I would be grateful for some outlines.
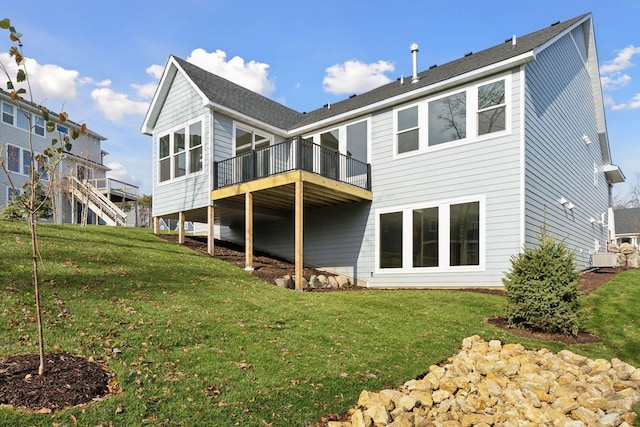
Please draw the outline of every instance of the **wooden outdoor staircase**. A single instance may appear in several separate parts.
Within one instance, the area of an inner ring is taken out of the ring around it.
[[[86,180],[80,180],[75,177],[70,177],[69,188],[70,193],[81,203],[89,208],[102,220],[108,225],[115,226],[126,226],[126,220],[127,214],[118,207],[96,187]]]

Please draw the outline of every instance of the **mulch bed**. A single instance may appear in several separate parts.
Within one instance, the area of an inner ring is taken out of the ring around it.
[[[38,376],[39,358],[38,354],[28,354],[12,356],[0,364],[0,404],[31,411],[49,413],[59,409],[87,404],[119,391],[116,386],[110,387],[113,375],[96,362],[83,357],[60,353],[46,354],[45,375]],[[294,268],[293,264],[285,260],[257,252],[254,256],[254,270],[250,273],[270,283],[286,274],[293,274]],[[599,341],[598,337],[582,331],[577,337],[560,334],[549,334],[521,329],[508,328],[504,318],[494,318],[487,321],[516,335],[542,340],[553,340],[573,344],[589,343]],[[588,294],[609,281],[624,269],[616,268],[587,272],[580,276],[580,286],[584,294]],[[216,242],[215,257],[243,268],[245,264],[243,247],[225,242]],[[207,254],[206,239],[188,236],[184,245],[203,254]],[[465,291],[489,293],[503,295],[504,291],[497,289],[469,289]],[[308,277],[312,274],[327,274],[321,271],[305,267],[304,276]],[[177,235],[159,235],[168,241],[177,242]]]
[[[46,353],[45,358],[45,371],[44,375],[38,375],[40,359],[38,354],[26,354],[12,356],[0,364],[0,404],[7,405],[17,408],[44,413],[49,413],[59,409],[87,404],[106,396],[110,393],[109,382],[112,377],[110,373],[97,363],[80,356],[61,353]]]

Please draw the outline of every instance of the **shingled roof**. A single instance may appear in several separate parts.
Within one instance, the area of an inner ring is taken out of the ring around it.
[[[301,113],[289,108],[174,56],[175,59],[190,78],[211,101],[273,126],[286,130],[294,129],[342,114],[457,77],[465,74],[530,52],[548,42],[569,28],[585,19],[591,14],[586,14],[554,24],[546,28],[518,38],[514,47],[511,39],[493,47],[423,71],[418,74],[419,80],[415,83],[410,83],[411,76],[403,85],[396,81],[331,105],[330,109],[325,107],[306,113]]]

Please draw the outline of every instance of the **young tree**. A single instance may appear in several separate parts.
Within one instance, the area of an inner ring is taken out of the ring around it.
[[[43,153],[35,153],[32,138],[32,132],[28,132],[28,150],[30,154],[29,165],[29,178],[24,188],[25,194],[17,199],[26,213],[28,225],[31,237],[31,251],[38,337],[39,354],[40,358],[39,375],[44,374],[44,339],[40,299],[39,266],[40,259],[39,255],[37,221],[50,196],[51,187],[43,188],[39,175],[39,167],[48,159],[61,158],[60,154],[70,151],[72,147],[69,137],[65,135],[61,140],[53,139],[50,147],[46,148]],[[35,126],[36,117],[40,116],[46,124],[46,130],[50,133],[55,131],[56,127],[55,121],[51,120],[49,110],[43,106],[38,106],[34,103],[26,65],[26,59],[23,55],[22,35],[11,25],[9,19],[0,20],[0,29],[9,30],[9,38],[13,44],[10,48],[9,55],[14,60],[18,70],[14,77],[4,63],[0,62],[0,68],[7,78],[7,89],[20,114],[24,114],[29,130]],[[4,171],[15,194],[19,193],[11,178],[11,174],[7,168],[7,163],[10,159],[5,160],[4,155],[0,155],[0,165]],[[82,125],[79,129],[73,128],[71,134],[72,139],[76,139],[80,134],[86,132],[86,125]],[[59,123],[67,122],[67,113],[61,112],[57,118]],[[45,197],[37,196],[44,191]]]

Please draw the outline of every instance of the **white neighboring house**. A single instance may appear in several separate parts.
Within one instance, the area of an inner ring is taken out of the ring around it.
[[[44,183],[53,187],[52,196],[57,207],[54,212],[56,223],[81,223],[83,208],[87,208],[87,223],[123,226],[131,222],[120,208],[122,202],[128,202],[137,206],[139,191],[137,186],[105,177],[110,169],[102,162],[108,153],[101,148],[101,144],[106,138],[90,130],[72,142],[72,150],[63,154],[54,176],[49,176],[45,164],[38,165]],[[20,101],[17,106],[5,90],[0,90],[0,148],[3,161],[8,171],[8,175],[0,170],[0,212],[17,192],[21,192],[24,184],[29,181],[29,174],[31,155],[29,148],[29,133],[35,154],[42,154],[46,148],[51,146],[52,139],[60,140],[64,135],[68,135],[72,127],[81,127],[73,122],[57,123],[55,132],[47,132],[44,120],[38,113],[38,107],[25,101]],[[24,111],[32,111],[31,130]],[[57,113],[51,113],[50,118],[57,119]],[[133,217],[135,226],[135,212],[128,215]]]
[[[612,186],[625,178],[612,161],[606,125],[592,15],[587,13],[446,63],[433,66],[370,91],[309,112],[298,112],[171,55],[141,130],[153,138],[153,215],[208,224],[209,250],[212,254],[215,236],[245,244],[247,268],[252,268],[254,248],[295,261],[298,285],[305,264],[350,277],[370,287],[498,287],[510,265],[510,257],[536,242],[543,222],[575,252],[579,269],[589,268],[591,255],[606,249]],[[412,50],[416,69],[417,48]]]

